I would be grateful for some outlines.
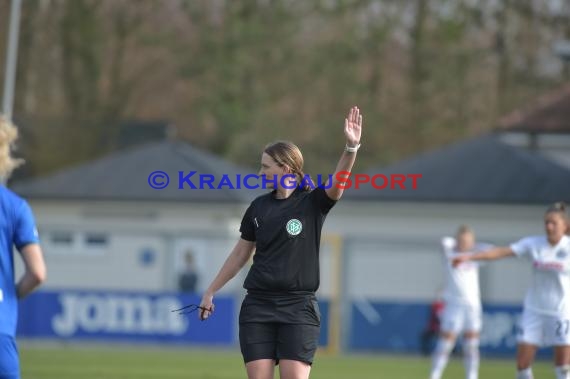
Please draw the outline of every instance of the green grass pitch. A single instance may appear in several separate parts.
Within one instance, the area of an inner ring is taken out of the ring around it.
[[[128,347],[82,346],[71,345],[67,346],[21,346],[20,350],[23,379],[185,379],[242,379],[246,377],[239,351],[204,350],[164,347]],[[317,354],[310,379],[344,379],[348,378],[401,379],[428,378],[429,359],[411,356],[395,356],[380,354],[330,356],[323,354]],[[515,377],[514,360],[483,359],[481,364],[480,379],[506,379]],[[444,379],[464,378],[461,358],[453,358],[445,373]],[[535,377],[540,378],[554,377],[552,363],[542,360],[534,365]]]

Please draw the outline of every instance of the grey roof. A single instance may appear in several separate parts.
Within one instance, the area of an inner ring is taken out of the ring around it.
[[[413,191],[411,178],[405,180],[405,189],[376,189],[367,184],[357,190],[353,188],[346,191],[346,198],[357,200],[431,201],[435,202],[528,203],[547,203],[570,200],[570,171],[537,153],[533,153],[505,144],[492,135],[480,137],[449,145],[441,149],[419,155],[387,167],[368,170],[368,175],[385,174],[388,178],[392,174],[419,174],[423,176],[417,180],[417,189]],[[382,180],[378,180],[377,184],[382,185]]]
[[[75,199],[96,200],[170,201],[203,202],[248,202],[264,191],[246,189],[242,184],[241,189],[230,189],[229,185],[221,186],[221,189],[210,189],[205,185],[200,185],[199,177],[206,174],[213,175],[215,188],[225,174],[233,187],[237,187],[238,183],[237,175],[257,174],[256,172],[229,163],[212,154],[180,141],[163,141],[112,154],[95,161],[64,170],[47,177],[16,182],[9,187],[26,198],[58,199],[69,200]],[[155,171],[163,171],[170,177],[170,183],[166,189],[152,189],[149,183],[149,175]],[[183,189],[178,189],[179,171],[182,171],[184,176],[193,171],[197,172],[189,179],[198,189],[191,189],[186,184]],[[247,183],[254,185],[259,182],[252,179]]]

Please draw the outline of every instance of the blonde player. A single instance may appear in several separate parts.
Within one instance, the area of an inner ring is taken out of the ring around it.
[[[462,265],[469,261],[482,260],[494,260],[509,256],[526,257],[531,259],[533,270],[533,277],[525,298],[518,340],[517,361],[517,379],[533,379],[531,366],[538,348],[542,346],[553,346],[556,379],[570,379],[570,239],[566,234],[569,229],[569,219],[565,204],[558,202],[547,209],[544,218],[546,235],[526,237],[506,247],[497,247],[472,255],[455,257],[453,261],[453,265]]]
[[[440,336],[432,358],[432,364],[430,379],[440,379],[446,366],[459,334],[463,332],[463,348],[466,379],[477,379],[479,363],[479,335],[482,324],[482,316],[479,283],[479,265],[474,262],[465,262],[456,267],[452,267],[452,260],[458,256],[464,256],[490,247],[490,245],[476,244],[474,232],[467,226],[463,225],[458,228],[455,238],[445,237],[441,240],[445,259],[445,269],[446,281],[443,296],[445,304],[442,316]]]
[[[34,291],[46,279],[46,269],[32,210],[26,201],[0,183],[0,379],[20,379],[20,364],[16,340],[16,334],[18,315],[18,301]],[[0,179],[7,179],[14,168],[18,166],[18,161],[11,157],[10,150],[17,137],[17,130],[12,123],[0,116]],[[16,278],[14,268],[14,247],[18,250],[24,263],[24,272],[20,279]]]

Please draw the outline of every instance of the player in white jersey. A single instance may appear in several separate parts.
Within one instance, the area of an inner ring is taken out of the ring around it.
[[[479,283],[479,264],[475,262],[465,262],[456,267],[452,267],[452,261],[456,256],[467,255],[491,247],[488,245],[476,244],[474,232],[468,227],[464,225],[459,227],[455,238],[445,236],[442,240],[446,281],[443,296],[445,304],[442,316],[440,336],[432,358],[432,365],[429,379],[440,379],[459,335],[463,332],[463,348],[466,379],[477,379],[479,363],[479,335],[482,323],[482,316]]]
[[[531,366],[538,348],[544,346],[554,346],[554,360],[557,379],[570,379],[570,238],[567,234],[569,230],[569,219],[566,207],[563,203],[556,203],[547,210],[544,217],[546,235],[527,237],[506,247],[493,248],[473,255],[456,257],[453,261],[453,265],[459,265],[471,260],[492,260],[510,256],[527,257],[531,260],[533,269],[532,281],[525,297],[523,311],[518,339],[517,362],[517,379],[533,379]]]

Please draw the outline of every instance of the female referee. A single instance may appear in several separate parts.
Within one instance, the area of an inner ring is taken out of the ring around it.
[[[566,234],[569,229],[569,220],[566,206],[562,203],[556,203],[547,209],[544,218],[546,236],[533,236],[524,238],[506,247],[497,247],[472,255],[457,256],[453,261],[454,266],[470,260],[494,260],[509,256],[527,256],[532,260],[533,278],[525,298],[518,340],[517,361],[517,379],[533,379],[531,366],[538,348],[542,346],[553,346],[556,379],[570,379],[570,238]]]
[[[248,261],[255,250],[253,262],[244,283],[247,294],[242,304],[239,319],[239,336],[241,350],[249,379],[273,379],[274,369],[278,363],[281,379],[308,379],[320,332],[320,315],[315,294],[319,286],[319,253],[321,230],[327,214],[342,195],[344,186],[337,179],[336,173],[351,171],[360,144],[362,117],[357,107],[351,107],[344,124],[346,145],[330,183],[311,190],[310,186],[304,186],[303,157],[298,147],[289,142],[279,142],[268,145],[262,153],[260,174],[273,191],[255,199],[245,213],[240,227],[241,237],[202,298],[199,318],[206,319],[214,310],[213,297]]]
[[[38,237],[32,212],[27,202],[0,183],[0,379],[20,379],[20,374],[18,353],[15,340],[18,310],[18,300],[31,292],[45,280],[46,270],[41,249],[38,243]],[[17,162],[10,156],[10,148],[17,136],[17,129],[9,122],[0,116],[0,176],[3,180],[7,179],[13,169],[17,166]],[[15,282],[13,248],[14,246],[18,249],[25,264],[25,272],[16,285]]]

